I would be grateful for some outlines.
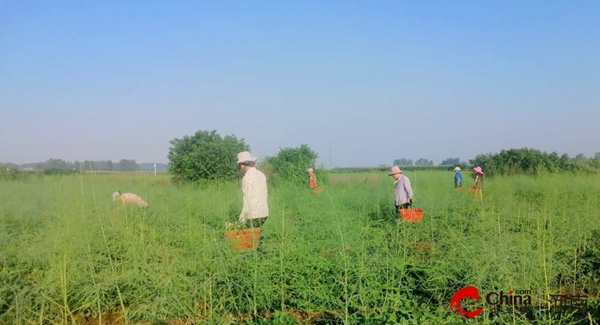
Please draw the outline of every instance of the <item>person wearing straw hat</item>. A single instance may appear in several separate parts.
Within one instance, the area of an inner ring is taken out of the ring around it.
[[[242,180],[243,202],[243,207],[237,223],[248,228],[262,227],[269,214],[268,203],[268,195],[266,177],[262,172],[255,168],[257,159],[251,155],[247,150],[237,155],[237,166],[245,173]]]
[[[454,168],[455,174],[454,178],[454,182],[455,188],[463,187],[462,186],[462,177],[461,168],[457,166],[457,167]]]
[[[483,178],[484,172],[483,172],[481,167],[479,166],[477,166],[474,168],[473,169],[475,173],[475,178],[473,186],[477,189],[482,189],[483,187]]]
[[[398,166],[393,166],[389,175],[395,179],[394,186],[395,184],[395,204],[396,210],[409,208],[412,204],[413,193],[410,181],[407,176],[403,175],[403,173]]]
[[[308,168],[307,171],[309,174],[309,186],[311,189],[315,189],[318,187],[317,184],[316,175],[313,169],[314,168]]]

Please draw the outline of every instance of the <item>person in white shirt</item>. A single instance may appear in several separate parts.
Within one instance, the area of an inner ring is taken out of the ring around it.
[[[251,156],[250,152],[244,151],[237,155],[238,160],[237,164],[244,171],[244,176],[242,180],[243,202],[243,207],[238,222],[238,226],[243,226],[250,228],[261,227],[264,223],[269,215],[268,202],[268,195],[266,177],[262,172],[255,168],[257,158]]]

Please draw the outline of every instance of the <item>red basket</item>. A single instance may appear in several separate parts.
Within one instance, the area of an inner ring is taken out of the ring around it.
[[[418,208],[410,208],[406,209],[399,209],[400,216],[405,220],[412,222],[419,222],[422,218],[424,212],[422,209]]]
[[[259,242],[260,228],[249,228],[247,229],[237,230],[233,230],[229,231],[225,237],[230,243],[231,248],[238,251],[242,250],[255,249],[258,247]]]

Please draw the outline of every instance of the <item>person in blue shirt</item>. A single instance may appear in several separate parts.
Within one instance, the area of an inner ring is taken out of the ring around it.
[[[462,175],[460,167],[459,168],[458,166],[454,168],[455,173],[456,171],[454,178],[454,182],[455,188],[463,187],[462,186]]]

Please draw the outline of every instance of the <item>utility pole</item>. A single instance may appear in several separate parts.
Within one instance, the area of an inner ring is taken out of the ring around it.
[[[330,149],[330,169],[333,169],[332,156],[332,146],[331,139],[329,143]]]

